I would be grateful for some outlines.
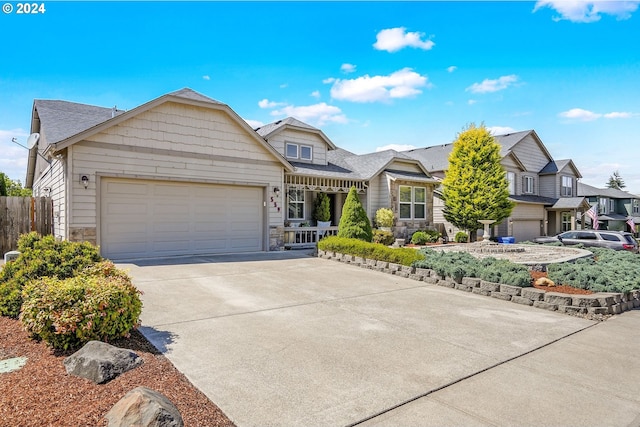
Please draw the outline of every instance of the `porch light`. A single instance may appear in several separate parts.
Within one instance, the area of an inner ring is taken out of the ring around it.
[[[89,179],[88,175],[82,175],[81,177],[81,181],[84,186],[85,190],[87,187],[88,189]]]
[[[279,187],[275,187],[274,186],[273,191],[277,198],[278,196],[279,198],[280,193],[280,189]]]

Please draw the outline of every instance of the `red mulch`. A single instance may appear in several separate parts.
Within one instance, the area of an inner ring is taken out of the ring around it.
[[[532,280],[532,286],[536,288],[549,292],[556,292],[569,294],[584,295],[588,295],[594,293],[591,291],[577,288],[565,285],[545,286],[535,284],[535,280],[541,277],[547,277],[547,272],[531,272]]]
[[[51,349],[44,343],[30,340],[19,321],[0,316],[0,360],[20,356],[29,358],[26,365],[18,371],[0,374],[0,425],[13,427],[28,426],[107,426],[104,416],[118,400],[135,387],[144,386],[162,393],[177,407],[183,418],[185,426],[230,426],[234,425],[220,410],[163,356],[138,332],[133,332],[130,339],[123,339],[113,344],[119,347],[133,350],[145,361],[142,365],[103,385],[97,385],[88,380],[68,375],[65,370],[62,360],[71,353],[62,354]]]

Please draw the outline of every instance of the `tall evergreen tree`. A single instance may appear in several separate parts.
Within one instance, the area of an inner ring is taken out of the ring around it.
[[[500,147],[488,130],[483,125],[478,128],[473,124],[459,134],[449,157],[449,166],[442,184],[445,207],[443,212],[446,219],[456,226],[474,235],[476,230],[482,227],[478,220],[485,219],[492,219],[499,223],[509,216],[514,205],[509,199],[508,183],[505,172],[501,165]]]
[[[338,237],[354,238],[370,242],[372,241],[373,236],[371,224],[366,212],[361,203],[355,187],[352,186],[344,203],[339,225]]]
[[[610,177],[608,182],[606,185],[607,188],[609,188],[621,190],[626,187],[626,185],[621,177],[619,173],[619,171],[615,171],[611,177]]]

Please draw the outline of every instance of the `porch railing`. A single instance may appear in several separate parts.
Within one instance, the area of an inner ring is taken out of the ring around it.
[[[327,236],[337,235],[338,231],[338,226],[332,226],[328,227],[284,227],[284,246],[289,249],[294,248],[311,248],[316,247],[318,241]]]

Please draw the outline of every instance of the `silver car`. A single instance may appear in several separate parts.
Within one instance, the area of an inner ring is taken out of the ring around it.
[[[586,247],[596,247],[607,248],[615,250],[627,250],[638,254],[638,244],[632,234],[627,232],[610,231],[602,230],[575,230],[573,231],[568,231],[552,237],[540,237],[533,240],[537,243],[551,243],[560,242],[564,245],[573,245],[582,244]]]

